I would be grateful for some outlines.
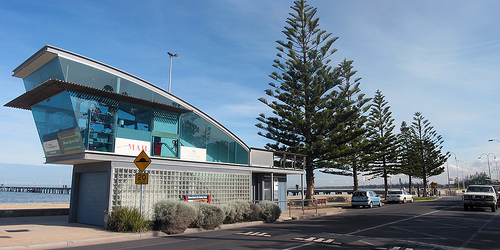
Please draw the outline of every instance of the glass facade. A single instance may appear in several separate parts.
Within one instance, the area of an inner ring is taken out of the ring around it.
[[[33,106],[32,107],[32,113],[44,151],[46,156],[69,153],[84,150],[80,134],[71,105],[70,99],[67,92],[64,92],[52,97]]]
[[[25,78],[23,80],[25,87],[26,91],[28,91],[32,89],[36,86],[50,79],[51,78],[57,79],[64,80],[64,77],[61,70],[61,66],[58,59],[56,58],[51,61],[40,68]]]
[[[186,195],[211,195],[211,204],[222,204],[234,200],[250,200],[251,195],[250,191],[251,179],[250,173],[229,173],[197,172],[166,170],[145,170],[145,173],[149,173],[149,181],[148,185],[143,185],[143,210],[151,217],[155,203],[168,199],[182,199]],[[112,207],[118,206],[139,207],[141,196],[140,185],[135,185],[135,175],[139,171],[135,169],[116,167],[113,173],[112,197],[111,199]]]
[[[117,152],[118,144],[117,139],[135,140],[131,142],[140,142],[142,148],[147,148],[150,155],[171,158],[182,158],[180,147],[199,149],[206,154],[205,160],[211,162],[218,162],[242,164],[248,164],[248,151],[225,132],[215,125],[194,112],[179,114],[154,109],[82,93],[65,91],[32,107],[33,113],[41,141],[48,156],[83,150],[92,150],[106,152]],[[27,91],[52,78],[161,103],[177,107],[181,105],[145,87],[100,69],[65,58],[57,57],[23,79]],[[61,144],[62,138],[68,138],[66,144],[71,144],[64,150]]]
[[[207,149],[207,161],[218,162],[228,162],[242,164],[248,164],[248,153],[245,149],[226,134],[221,131],[212,124],[194,113],[182,114],[181,121],[181,145],[191,147]]]

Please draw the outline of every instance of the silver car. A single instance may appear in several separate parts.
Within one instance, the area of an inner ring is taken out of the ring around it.
[[[409,202],[413,202],[413,196],[409,193],[403,190],[394,190],[389,191],[387,196],[386,198],[387,202],[400,202],[404,203]]]

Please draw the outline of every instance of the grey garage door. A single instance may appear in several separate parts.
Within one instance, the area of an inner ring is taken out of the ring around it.
[[[81,173],[80,178],[78,195],[77,218],[77,222],[80,223],[95,225],[104,226],[104,220],[105,210],[107,209],[108,183],[108,176],[107,172],[97,172],[95,173]]]

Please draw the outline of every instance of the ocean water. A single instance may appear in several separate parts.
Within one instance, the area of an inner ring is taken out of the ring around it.
[[[18,204],[41,203],[70,203],[70,194],[56,194],[38,193],[16,192],[10,192],[0,191],[0,204]]]

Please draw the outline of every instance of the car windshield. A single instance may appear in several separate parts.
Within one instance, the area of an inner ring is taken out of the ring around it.
[[[493,193],[493,191],[491,187],[469,187],[467,192],[482,192]]]
[[[402,191],[389,191],[389,194],[402,194]]]
[[[357,191],[353,193],[353,196],[366,196],[366,192],[362,191]]]

